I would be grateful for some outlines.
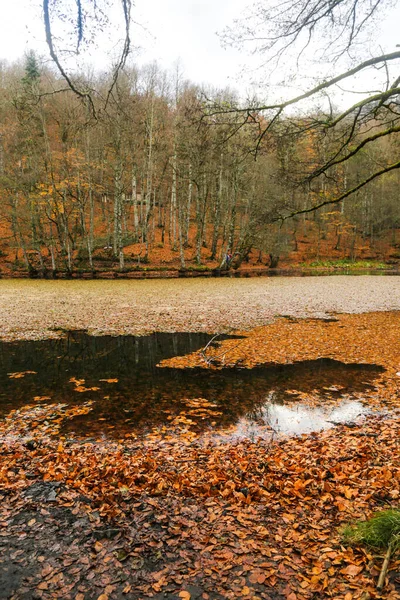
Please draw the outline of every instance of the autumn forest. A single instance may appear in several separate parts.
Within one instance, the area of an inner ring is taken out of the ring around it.
[[[347,160],[308,183],[306,177],[339,148],[341,136],[347,135],[347,121],[336,135],[319,134],[309,126],[319,115],[289,116],[267,135],[259,136],[264,122],[259,114],[248,112],[244,117],[229,109],[238,103],[237,93],[229,90],[204,90],[183,79],[178,66],[170,73],[153,64],[142,68],[126,67],[112,88],[109,75],[80,76],[84,87],[97,92],[84,102],[47,66],[32,52],[16,65],[1,65],[0,78],[1,143],[0,150],[1,236],[2,269],[7,273],[49,274],[118,271],[128,273],[150,264],[162,269],[188,269],[226,268],[225,254],[232,254],[235,269],[243,263],[276,267],[284,261],[290,265],[330,259],[377,259],[395,264],[399,257],[397,230],[400,218],[397,199],[399,172],[387,173],[345,200],[310,213],[296,214],[322,199],[334,199],[366,178],[374,166],[387,160],[397,148],[398,140],[390,135],[379,138],[390,117],[387,107],[376,109],[374,122],[360,128],[352,140],[354,148],[373,132],[378,139]]]

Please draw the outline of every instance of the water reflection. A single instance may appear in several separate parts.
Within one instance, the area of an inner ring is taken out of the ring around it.
[[[310,277],[333,276],[400,276],[399,270],[390,268],[384,269],[375,269],[371,268],[367,269],[340,268],[330,269],[309,269],[305,268],[301,269],[270,269],[266,267],[265,268],[255,269],[254,268],[246,270],[245,268],[237,271],[233,270],[225,271],[215,270],[211,272],[202,274],[202,276],[224,277],[237,278],[268,277]],[[194,275],[189,273],[187,275],[183,274],[179,275],[185,277]],[[197,277],[200,274],[196,273]]]
[[[240,418],[236,425],[222,434],[232,439],[267,437],[273,434],[295,435],[328,429],[337,424],[353,422],[362,416],[367,415],[370,411],[367,406],[356,400],[343,399],[334,405],[327,405],[319,404],[315,406],[311,406],[302,402],[293,402],[289,404],[284,404],[274,401],[274,392],[272,391],[256,420],[249,414]]]
[[[119,438],[128,432],[143,434],[155,427],[167,426],[179,415],[191,420],[190,428],[200,433],[210,429],[231,431],[236,428],[236,435],[253,435],[262,428],[273,427],[282,432],[300,433],[328,426],[330,421],[353,419],[353,410],[364,414],[367,409],[350,396],[371,389],[376,378],[383,369],[375,365],[348,365],[328,359],[285,365],[266,365],[251,369],[225,369],[218,371],[199,369],[178,369],[160,368],[156,366],[162,359],[191,352],[205,346],[212,336],[205,334],[155,334],[143,337],[94,337],[74,331],[62,339],[33,342],[0,343],[0,414],[6,414],[13,408],[36,403],[55,403],[78,404],[92,399],[94,408],[89,414],[77,417],[65,424],[64,433],[90,437],[106,436]],[[303,400],[310,396],[318,399],[317,407],[311,408],[310,403]],[[28,371],[25,375],[20,377],[14,375]]]

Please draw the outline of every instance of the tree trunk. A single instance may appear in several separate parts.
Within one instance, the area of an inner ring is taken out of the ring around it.
[[[189,244],[189,237],[190,221],[191,213],[192,191],[193,186],[192,177],[192,166],[189,162],[189,168],[188,175],[189,179],[188,190],[187,202],[186,213],[186,223],[184,239],[184,244],[186,248]]]
[[[277,268],[279,261],[280,257],[279,255],[275,255],[271,253],[270,252],[269,257],[270,261],[269,268],[273,269]]]
[[[216,197],[214,213],[213,234],[211,250],[210,260],[215,260],[217,252],[217,248],[219,237],[220,224],[221,216],[222,192],[223,170],[223,155],[221,152],[220,163],[220,168],[218,180],[218,187]]]

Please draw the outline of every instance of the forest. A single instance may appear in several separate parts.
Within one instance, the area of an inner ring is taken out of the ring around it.
[[[8,275],[52,276],[117,271],[124,273],[148,268],[189,270],[222,269],[249,264],[272,267],[345,259],[349,261],[378,259],[394,265],[400,258],[398,191],[399,175],[398,169],[382,175],[347,198],[329,205],[349,188],[357,187],[368,175],[398,151],[398,137],[381,133],[397,127],[397,116],[391,106],[378,101],[368,107],[368,119],[353,132],[346,161],[336,160],[330,169],[309,181],[306,174],[317,171],[326,157],[339,154],[342,137],[346,135],[354,116],[343,117],[334,132],[319,131],[311,126],[323,115],[310,105],[308,115],[291,112],[269,131],[265,114],[249,111],[239,118],[233,109],[240,101],[239,93],[229,89],[206,89],[185,80],[178,65],[169,73],[154,63],[140,68],[128,63],[113,82],[113,73],[75,75],[82,89],[97,90],[85,100],[75,94],[52,68],[31,51],[17,64],[0,64],[0,184],[1,270]],[[321,209],[307,213],[307,206],[324,203]],[[227,266],[226,255],[232,254],[233,261]]]

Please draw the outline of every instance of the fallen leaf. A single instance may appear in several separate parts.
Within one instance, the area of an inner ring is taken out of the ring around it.
[[[28,370],[27,371],[10,373],[7,373],[10,379],[17,379],[22,378],[27,374],[37,374],[37,372],[36,371]]]
[[[354,577],[360,573],[363,569],[365,567],[361,566],[357,566],[352,564],[353,565],[349,565],[345,568],[340,570],[341,573],[345,575],[350,575],[348,576]]]
[[[47,590],[48,588],[48,583],[46,582],[42,582],[36,587],[40,590]]]

